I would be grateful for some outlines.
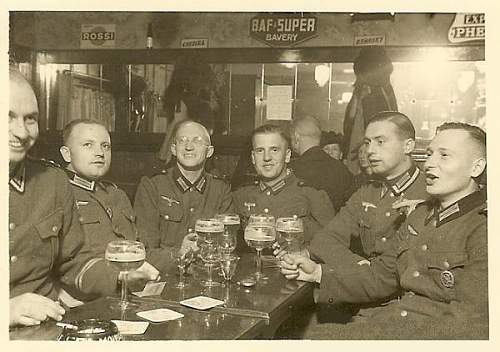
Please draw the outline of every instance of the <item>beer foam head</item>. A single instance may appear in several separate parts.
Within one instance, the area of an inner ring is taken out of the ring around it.
[[[214,217],[223,223],[225,225],[236,225],[240,224],[240,219],[239,215],[235,214],[218,214]]]
[[[145,252],[143,251],[138,251],[136,252],[124,252],[112,253],[106,252],[105,255],[105,259],[110,261],[121,262],[134,262],[138,261],[145,260]]]
[[[220,221],[214,218],[212,219],[200,219],[196,221],[195,226],[195,231],[198,232],[223,232],[224,230],[224,224]]]

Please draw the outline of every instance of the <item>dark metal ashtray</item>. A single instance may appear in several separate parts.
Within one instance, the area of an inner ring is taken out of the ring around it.
[[[63,326],[63,330],[57,340],[64,341],[117,341],[121,340],[121,336],[117,327],[113,322],[109,321],[94,319],[87,319],[80,321],[73,321],[57,325]]]

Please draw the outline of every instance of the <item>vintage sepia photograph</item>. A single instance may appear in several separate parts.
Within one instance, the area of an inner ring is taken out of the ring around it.
[[[361,11],[347,11],[170,11],[132,11],[9,9],[3,35],[8,36],[8,230],[9,322],[9,341],[310,340],[491,340],[491,268],[488,264],[488,249],[487,124],[486,23],[491,19],[485,11]]]

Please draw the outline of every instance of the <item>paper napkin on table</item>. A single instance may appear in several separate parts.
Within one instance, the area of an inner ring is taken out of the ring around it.
[[[184,315],[175,311],[165,308],[160,308],[158,309],[151,310],[135,313],[140,317],[146,319],[153,322],[161,322],[165,321],[174,320],[184,317]]]
[[[143,290],[144,291],[137,292],[133,292],[133,294],[139,297],[152,296],[160,295],[162,292],[165,286],[166,282],[158,282],[151,281],[147,282]]]
[[[195,309],[204,310],[220,305],[224,304],[226,302],[209,297],[203,296],[198,296],[178,302],[181,304]]]
[[[125,335],[140,334],[144,334],[149,325],[149,322],[139,321],[132,321],[116,320],[112,320],[112,322],[116,324],[120,333],[121,334]]]

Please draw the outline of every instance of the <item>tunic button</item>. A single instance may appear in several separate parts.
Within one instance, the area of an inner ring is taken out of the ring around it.
[[[84,221],[84,218],[83,217],[79,217],[79,221],[82,222]]]
[[[415,277],[415,278],[420,276],[420,275],[419,271],[414,271],[413,273],[413,277]]]
[[[392,214],[390,212],[386,212],[385,215],[387,217],[388,217]]]
[[[386,237],[382,237],[381,240],[382,242],[386,242],[387,240],[387,238]]]
[[[423,244],[421,247],[423,251],[426,251],[428,248],[426,244]]]
[[[444,261],[443,266],[444,264],[445,268],[449,268],[450,266],[449,262],[448,261]]]
[[[12,230],[14,230],[16,228],[16,224],[14,223],[10,223],[9,225],[9,229]]]
[[[390,196],[391,198],[395,196],[394,195],[391,191]]]
[[[265,193],[269,196],[272,194],[270,193],[272,192],[268,191]]]
[[[333,298],[329,298],[328,301],[329,303],[333,303],[334,302]]]
[[[13,257],[12,255],[10,259],[11,263],[15,263],[18,259],[18,257],[14,255]]]
[[[165,215],[164,218],[166,220],[170,219],[169,218],[169,215]]]
[[[269,211],[268,207],[267,209],[266,207],[264,210],[264,214],[265,212],[267,214]]]
[[[54,232],[57,232],[58,230],[58,228],[55,224],[52,228],[53,233]]]
[[[406,317],[408,314],[409,313],[405,310],[402,310],[400,313],[401,317]]]
[[[192,207],[188,210],[191,212],[194,212],[195,208],[194,210],[194,207]]]

